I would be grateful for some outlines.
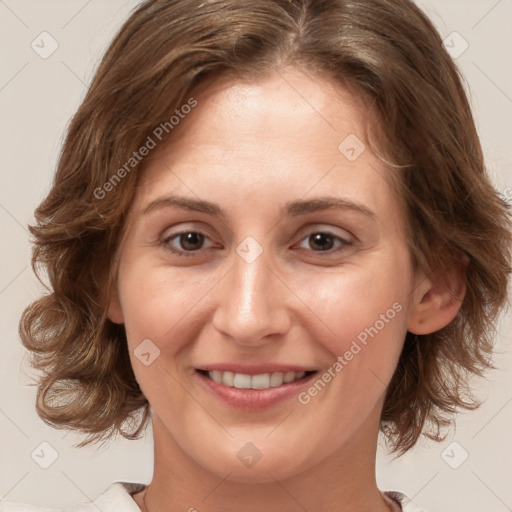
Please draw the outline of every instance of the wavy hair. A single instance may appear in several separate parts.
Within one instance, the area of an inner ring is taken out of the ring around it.
[[[379,126],[379,155],[391,166],[394,183],[406,208],[407,236],[414,268],[428,275],[468,258],[466,293],[457,316],[448,326],[432,334],[417,336],[407,333],[399,363],[388,389],[380,425],[393,451],[402,454],[414,445],[421,434],[438,440],[458,409],[477,407],[478,399],[471,394],[470,377],[492,367],[491,359],[498,315],[507,302],[512,237],[509,206],[491,185],[462,79],[430,20],[410,0],[148,0],[138,6],[123,25],[103,57],[85,97],[69,125],[50,192],[35,211],[35,223],[30,228],[34,243],[32,266],[39,278],[48,283],[48,293],[27,307],[20,321],[20,337],[38,374],[37,413],[46,423],[58,428],[76,429],[88,436],[78,446],[107,439],[118,433],[131,440],[140,436],[150,417],[149,403],[139,387],[131,367],[124,328],[106,318],[110,290],[114,281],[116,256],[131,201],[144,165],[123,174],[123,180],[111,181],[159,124],[168,122],[170,115],[188,101],[196,87],[224,74],[251,80],[287,64],[336,80],[364,98]],[[116,190],[102,198],[108,180]]]

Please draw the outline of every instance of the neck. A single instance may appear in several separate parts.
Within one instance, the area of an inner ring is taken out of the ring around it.
[[[378,425],[378,421],[368,422],[365,427],[368,431],[359,431],[351,441],[350,446],[345,446],[305,472],[278,481],[269,474],[267,481],[256,483],[241,482],[230,480],[228,475],[218,475],[207,470],[186,454],[157,416],[153,415],[154,450],[155,462],[153,479],[145,492],[133,498],[144,512],[206,511],[219,512],[229,509],[247,512],[259,512],[263,510],[285,510],[291,512],[309,510],[320,512],[388,512],[393,509],[389,500],[384,498],[377,487],[375,476],[375,461]]]

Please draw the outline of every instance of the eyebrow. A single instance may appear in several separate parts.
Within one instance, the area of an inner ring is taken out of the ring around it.
[[[354,211],[361,213],[370,218],[376,219],[376,214],[366,206],[352,201],[334,196],[323,196],[308,200],[296,200],[285,203],[285,211],[287,215],[292,217],[325,210],[334,209]],[[226,212],[220,208],[217,204],[202,200],[175,195],[169,195],[155,199],[151,202],[143,209],[143,215],[161,208],[170,207],[174,207],[185,210],[209,214],[224,219],[227,217]]]

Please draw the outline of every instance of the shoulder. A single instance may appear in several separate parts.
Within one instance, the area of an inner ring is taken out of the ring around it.
[[[414,503],[413,501],[404,494],[400,492],[396,491],[385,491],[384,494],[396,502],[399,503],[402,509],[402,512],[427,512]]]
[[[143,489],[145,485],[140,483],[124,482],[115,482],[104,492],[92,502],[80,502],[64,508],[49,508],[25,503],[8,501],[0,501],[0,512],[98,512],[99,509],[103,512],[140,512],[140,509],[130,495]]]

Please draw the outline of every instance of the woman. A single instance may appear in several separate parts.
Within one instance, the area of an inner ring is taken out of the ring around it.
[[[82,445],[120,433],[130,439],[140,435],[151,418],[154,438],[155,468],[149,486],[116,482],[90,508],[104,510],[217,510],[417,511],[405,494],[377,489],[374,466],[378,431],[383,430],[394,453],[405,454],[423,434],[438,440],[457,409],[473,407],[466,377],[489,367],[494,322],[506,300],[511,237],[508,207],[489,183],[471,112],[456,70],[435,29],[418,8],[407,0],[206,2],[156,0],[143,3],[127,21],[108,50],[68,131],[53,187],[36,212],[34,263],[46,267],[52,292],[27,308],[19,325],[23,344],[33,353],[33,366],[43,371],[38,394],[37,413],[52,426],[79,430],[89,435]]]

